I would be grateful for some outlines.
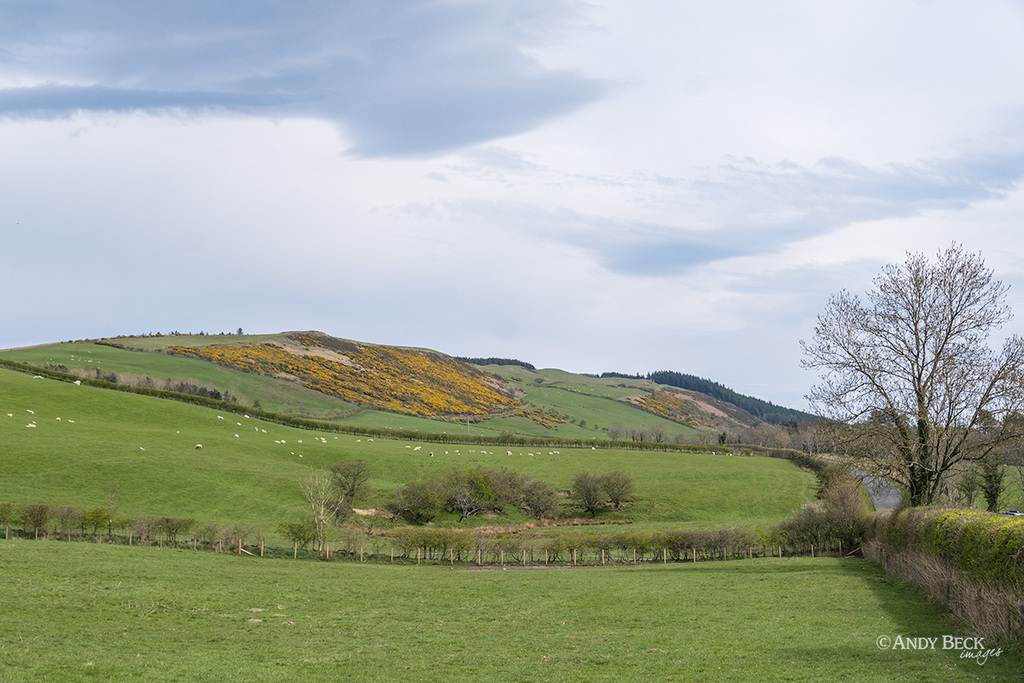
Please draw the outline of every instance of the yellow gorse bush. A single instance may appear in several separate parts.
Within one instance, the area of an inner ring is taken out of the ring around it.
[[[699,413],[693,403],[677,393],[661,390],[657,390],[647,393],[643,396],[631,399],[631,403],[647,411],[670,420],[696,427],[701,423],[695,418]]]
[[[439,353],[394,347],[353,343],[306,333],[290,336],[300,347],[296,353],[274,343],[243,345],[216,344],[206,347],[170,346],[169,352],[198,357],[242,370],[295,379],[310,388],[355,404],[426,417],[487,415],[515,410],[522,404],[501,378]]]

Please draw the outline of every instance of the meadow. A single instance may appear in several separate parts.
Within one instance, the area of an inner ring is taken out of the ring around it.
[[[942,636],[955,632],[938,610],[864,560],[795,558],[604,568],[489,571],[454,570],[445,568],[263,559],[165,549],[44,541],[0,540],[0,569],[4,582],[0,626],[0,679],[26,681],[109,681],[460,680],[891,681],[1018,681],[1024,662],[1010,651],[991,657],[982,665],[942,648]],[[878,637],[939,638],[936,650],[879,649]]]
[[[0,488],[0,502],[76,505],[82,508],[104,505],[106,492],[116,487],[121,499],[119,514],[191,517],[203,522],[244,523],[260,527],[271,540],[279,523],[298,520],[307,508],[298,485],[312,467],[327,467],[339,461],[362,458],[373,466],[372,492],[361,505],[382,505],[399,485],[445,471],[452,466],[510,469],[546,481],[556,488],[568,488],[576,471],[625,470],[637,481],[637,501],[622,511],[602,514],[609,519],[629,519],[639,529],[683,529],[734,526],[767,527],[815,496],[817,479],[786,460],[709,454],[608,449],[491,448],[366,438],[297,429],[178,402],[33,377],[0,368],[0,449],[6,474]],[[492,521],[499,524],[526,520],[516,512]]]

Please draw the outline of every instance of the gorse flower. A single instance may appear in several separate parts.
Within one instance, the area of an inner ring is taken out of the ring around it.
[[[205,347],[170,346],[170,353],[194,356],[246,371],[297,380],[309,388],[352,403],[397,412],[428,417],[455,416],[479,416],[510,411],[520,407],[521,403],[503,379],[439,353],[334,340],[328,343],[313,334],[297,334],[289,337],[301,346],[294,352],[274,343],[243,345],[217,344]]]

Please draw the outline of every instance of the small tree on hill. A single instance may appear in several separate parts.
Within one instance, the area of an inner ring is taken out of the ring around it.
[[[355,503],[365,490],[372,475],[372,467],[362,459],[352,461],[338,462],[331,466],[332,482],[337,494],[337,503],[338,511],[347,514]]]
[[[472,470],[463,470],[454,468],[445,476],[443,487],[446,492],[446,503],[452,510],[460,513],[460,522],[469,517],[491,509],[495,502],[495,494],[490,476],[478,469]]]
[[[414,523],[425,523],[434,518],[441,509],[442,502],[437,490],[437,483],[425,480],[410,482],[398,488],[388,506],[392,513]]]
[[[591,472],[581,472],[574,477],[570,497],[575,504],[590,514],[592,518],[596,516],[597,512],[602,508],[606,499],[600,478]]]
[[[624,506],[632,497],[635,491],[635,483],[629,475],[621,470],[615,470],[602,475],[599,478],[602,489],[610,500],[616,510],[621,510]]]
[[[72,530],[77,527],[81,519],[81,511],[77,506],[71,505],[62,505],[57,507],[56,511],[56,515],[60,529],[60,535],[66,538],[70,542]]]
[[[293,543],[293,557],[297,559],[297,552],[300,547],[305,550],[309,543],[315,540],[316,536],[316,529],[312,519],[310,519],[304,522],[290,523],[281,523],[278,527],[278,532],[287,539]]]
[[[46,504],[25,504],[21,510],[21,517],[26,527],[34,533],[34,537],[38,539],[40,530],[45,532],[52,515],[52,510],[50,506]]]
[[[523,504],[529,514],[534,517],[540,519],[557,515],[560,507],[558,495],[554,488],[542,480],[530,479],[522,485]]]
[[[326,469],[311,468],[307,476],[301,483],[302,492],[311,510],[315,534],[315,539],[318,551],[323,551],[327,529],[337,512],[339,503],[337,494],[330,474]]]

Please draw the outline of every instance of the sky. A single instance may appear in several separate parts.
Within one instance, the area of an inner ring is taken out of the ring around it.
[[[800,341],[812,339],[815,320],[835,291],[865,292],[883,267],[918,252],[931,256],[955,242],[978,253],[1010,289],[1008,302],[1019,314],[1004,331],[1024,334],[1024,2],[1012,0],[967,3],[950,0],[606,0],[510,0],[272,1],[2,0],[0,9],[0,348],[123,334],[311,330],[365,342],[425,347],[459,356],[516,358],[536,365],[586,373],[670,370],[697,375],[780,405],[802,409],[815,376],[801,367]]]

